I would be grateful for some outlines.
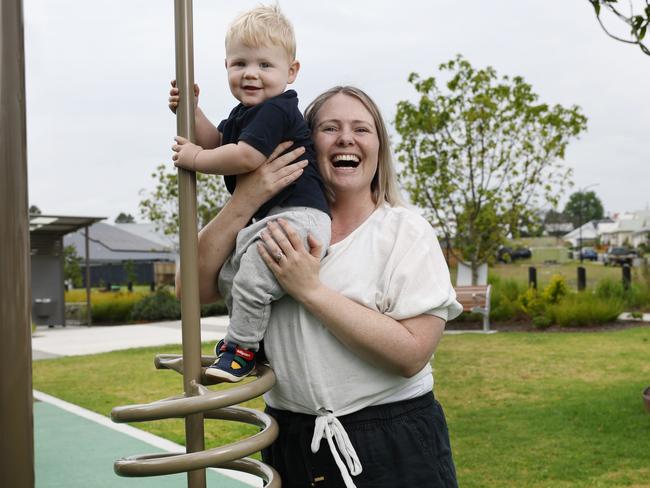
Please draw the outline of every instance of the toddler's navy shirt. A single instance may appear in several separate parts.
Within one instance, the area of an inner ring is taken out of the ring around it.
[[[297,180],[261,206],[253,217],[258,220],[265,217],[272,208],[278,206],[284,207],[299,206],[311,207],[329,213],[329,209],[322,180],[317,167],[314,147],[310,131],[298,107],[298,99],[295,90],[289,90],[281,94],[251,107],[247,107],[240,103],[231,112],[228,118],[219,123],[218,129],[222,134],[222,145],[244,141],[266,156],[270,156],[279,143],[290,140],[295,142],[287,152],[301,146],[305,146],[305,152],[298,160],[308,159],[309,163],[304,169],[303,173]],[[236,186],[236,175],[228,175],[223,177],[227,188],[232,195]]]

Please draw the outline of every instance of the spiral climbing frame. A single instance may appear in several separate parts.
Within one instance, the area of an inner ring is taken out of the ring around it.
[[[263,479],[266,487],[277,488],[281,486],[279,475],[270,467],[258,461],[245,457],[270,445],[278,435],[278,424],[265,413],[232,405],[260,396],[275,384],[275,375],[268,366],[260,365],[253,381],[217,391],[208,388],[210,381],[205,375],[205,368],[214,361],[215,357],[201,355],[200,312],[198,281],[198,248],[196,194],[196,173],[179,168],[179,200],[181,283],[182,356],[172,355],[158,355],[155,360],[157,369],[171,369],[183,375],[184,394],[146,404],[116,407],[110,415],[115,422],[132,422],[181,418],[185,418],[186,452],[142,455],[117,460],[113,466],[117,475],[134,477],[163,475],[188,472],[188,488],[206,488],[205,468],[219,467],[247,472]],[[175,0],[175,28],[176,82],[182,96],[177,111],[177,134],[190,140],[195,140],[194,119],[193,41],[192,0]],[[261,431],[253,436],[235,443],[206,450],[204,439],[204,419],[219,419],[242,422],[260,427]]]

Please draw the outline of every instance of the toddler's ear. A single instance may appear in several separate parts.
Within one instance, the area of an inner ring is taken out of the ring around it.
[[[224,59],[224,66],[227,70],[227,59],[228,58]]]
[[[294,60],[289,66],[289,70],[287,82],[289,84],[293,83],[297,77],[300,67],[300,63],[298,60]]]

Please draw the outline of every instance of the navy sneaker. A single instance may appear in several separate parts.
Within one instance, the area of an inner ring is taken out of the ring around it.
[[[217,360],[210,366],[206,370],[205,374],[209,377],[232,383],[240,381],[249,375],[254,372],[256,364],[255,352],[241,348],[234,343],[227,343],[221,339],[215,348],[217,355]]]

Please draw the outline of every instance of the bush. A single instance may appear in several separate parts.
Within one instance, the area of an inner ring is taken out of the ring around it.
[[[138,321],[178,320],[181,314],[180,303],[175,296],[167,288],[159,288],[156,292],[144,298],[136,304],[131,313],[131,320]]]
[[[104,293],[93,293],[91,296],[91,310],[93,323],[125,323],[129,322],[132,311],[135,305],[144,299],[144,295],[140,293],[118,292],[106,292]]]
[[[522,314],[518,301],[520,296],[525,290],[525,286],[516,280],[510,279],[503,279],[496,277],[490,277],[491,291],[491,303],[490,318],[495,321],[506,321],[521,318]]]
[[[223,301],[219,301],[209,304],[205,304],[201,306],[201,316],[204,317],[209,316],[224,315],[228,315],[227,307]]]
[[[559,303],[562,299],[568,295],[569,290],[564,277],[560,275],[553,275],[550,280],[550,282],[542,292],[542,297],[545,302],[549,304],[555,304]]]
[[[530,287],[525,292],[520,295],[518,302],[520,308],[525,315],[533,319],[536,317],[543,316],[546,308],[546,304],[543,298],[543,294],[541,294],[534,288]]]
[[[540,315],[533,317],[532,322],[533,326],[540,329],[545,329],[553,325],[553,320],[550,316],[546,315]]]
[[[581,327],[606,324],[615,321],[620,314],[624,311],[624,306],[622,301],[616,298],[603,299],[595,294],[583,293],[571,295],[558,303],[550,305],[547,310],[547,315],[552,323],[556,324],[562,327]]]
[[[621,281],[612,279],[602,279],[596,286],[594,291],[595,295],[604,300],[610,300],[615,299],[623,303],[626,308],[634,310],[645,310],[650,309],[650,286],[644,283],[632,283],[628,290],[625,289]]]

